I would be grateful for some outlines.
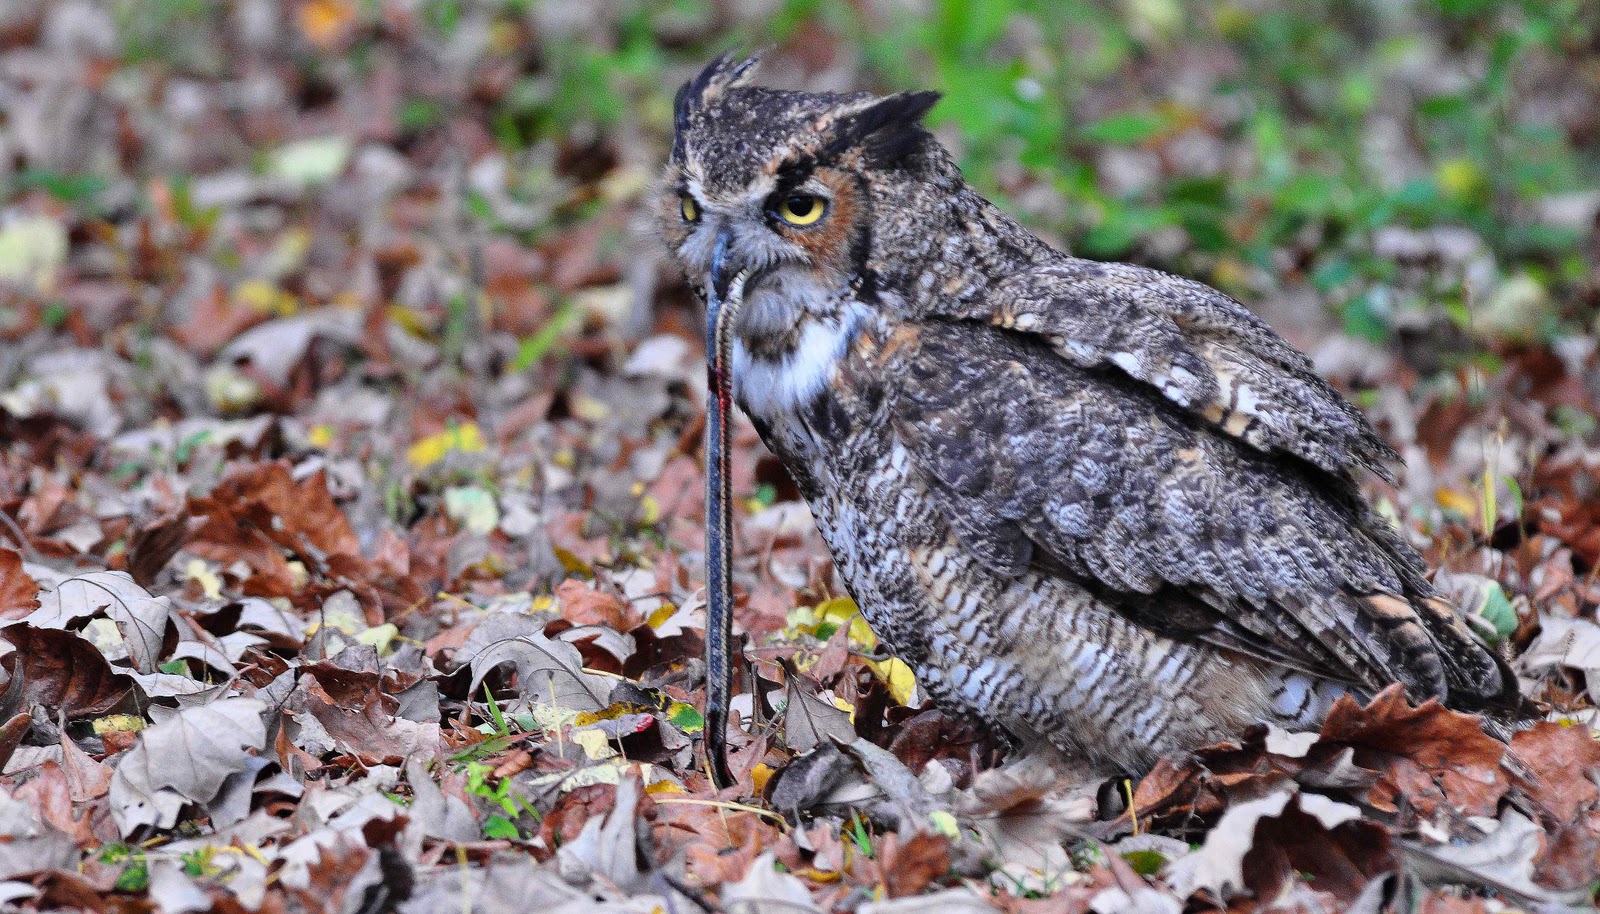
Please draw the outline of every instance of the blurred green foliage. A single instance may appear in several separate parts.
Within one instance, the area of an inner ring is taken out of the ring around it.
[[[1483,238],[1502,275],[1528,274],[1556,300],[1570,300],[1587,275],[1584,227],[1550,225],[1528,215],[1540,199],[1600,188],[1600,153],[1518,109],[1524,93],[1577,56],[1589,69],[1591,99],[1600,84],[1600,5],[1582,0],[1442,0],[1388,3],[1324,0],[1310,2],[1187,4],[1174,0],[1063,3],[1040,0],[951,0],[877,5],[831,0],[786,0],[719,33],[714,5],[696,0],[620,3],[607,45],[587,33],[542,46],[548,77],[513,97],[502,117],[521,128],[502,132],[517,143],[589,122],[603,129],[632,116],[660,135],[669,129],[669,95],[688,70],[722,48],[750,49],[772,44],[812,60],[857,52],[879,90],[932,87],[945,93],[930,122],[955,129],[963,169],[987,194],[1087,257],[1134,259],[1203,276],[1239,295],[1265,294],[1286,271],[1309,280],[1342,314],[1349,331],[1383,336],[1397,308],[1394,264],[1373,252],[1372,235],[1383,227],[1461,226]],[[1173,142],[1191,130],[1210,135],[1225,162],[1207,173],[1160,167]],[[1154,174],[1130,189],[1105,180],[1106,149],[1129,150]],[[1457,281],[1423,291],[1468,323],[1468,291]],[[1387,131],[1417,148],[1403,168],[1382,144]],[[1201,82],[1182,91],[1185,67]],[[1429,66],[1450,70],[1428,79]]]
[[[549,225],[513,225],[476,197],[467,208],[491,230],[537,235],[598,213],[608,201],[591,193],[551,202],[564,186],[553,152],[529,156],[529,149],[588,150],[643,140],[665,150],[675,87],[718,51],[778,46],[780,56],[813,71],[839,67],[857,89],[935,88],[945,94],[929,120],[956,148],[966,174],[990,197],[1084,256],[1134,260],[1203,278],[1249,301],[1295,284],[1313,289],[1356,334],[1382,339],[1407,312],[1435,308],[1466,328],[1479,310],[1538,308],[1537,318],[1499,312],[1496,322],[1538,326],[1535,333],[1589,323],[1595,282],[1585,252],[1595,228],[1546,218],[1545,202],[1600,189],[1600,115],[1578,130],[1552,114],[1566,91],[1600,109],[1600,0],[1243,0],[1202,4],[1170,0],[634,0],[576,5],[567,0],[419,0],[417,23],[444,43],[489,16],[489,52],[517,60],[517,75],[482,111],[460,112],[454,99],[417,96],[403,101],[396,118],[407,136],[446,129],[452,116],[482,117],[511,162],[507,193],[549,217]],[[218,15],[207,0],[116,0],[127,56],[204,69],[187,40],[191,19]],[[1444,271],[1419,281],[1374,243],[1380,232],[1441,227],[1470,232],[1491,259],[1488,275]],[[1475,283],[1515,289],[1495,306]],[[364,51],[358,40],[341,64],[359,73]],[[326,61],[304,59],[303,69],[340,72]],[[353,0],[376,21],[379,0]]]

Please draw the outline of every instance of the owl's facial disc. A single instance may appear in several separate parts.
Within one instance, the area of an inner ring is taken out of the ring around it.
[[[743,309],[730,327],[735,337],[758,356],[775,357],[793,349],[809,319],[835,315],[861,265],[864,195],[858,177],[838,167],[809,167],[803,170],[774,167],[739,186],[727,186],[719,173],[688,167],[676,176],[657,209],[665,240],[689,279],[708,301],[728,299],[731,278],[744,271]]]

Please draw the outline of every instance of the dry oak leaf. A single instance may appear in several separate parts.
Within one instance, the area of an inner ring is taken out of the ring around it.
[[[194,534],[186,550],[204,558],[227,564],[243,560],[258,575],[246,583],[247,591],[267,596],[292,596],[298,583],[284,555],[285,551],[299,557],[314,570],[341,556],[345,563],[365,564],[353,528],[328,491],[324,474],[320,471],[296,483],[286,463],[275,461],[242,467],[229,474],[209,495],[190,499],[186,511],[205,518],[205,522]]]
[[[254,698],[231,698],[179,711],[171,717],[141,732],[135,745],[119,761],[111,778],[110,797],[113,818],[125,837],[142,825],[171,828],[185,803],[207,803],[217,795],[228,776],[249,767],[245,750],[261,750],[267,739],[261,716],[265,704]]]
[[[438,748],[440,729],[437,721],[413,721],[398,716],[399,699],[381,691],[381,676],[376,667],[376,655],[368,648],[348,649],[333,659],[306,667],[285,708],[298,718],[303,714],[315,719],[339,751],[352,755],[367,764],[380,764],[413,756],[430,757]],[[372,668],[354,669],[340,664],[363,652],[371,654]]]
[[[1501,764],[1506,747],[1482,731],[1479,718],[1448,709],[1431,699],[1414,708],[1408,705],[1399,684],[1387,688],[1363,708],[1347,695],[1339,699],[1324,722],[1320,742],[1345,744],[1355,749],[1354,763],[1380,774],[1363,799],[1369,806],[1392,813],[1404,803],[1430,817],[1443,804],[1465,815],[1493,815],[1510,782]]]
[[[1394,862],[1383,827],[1362,820],[1360,809],[1317,795],[1285,790],[1231,806],[1209,833],[1201,849],[1170,863],[1163,878],[1181,899],[1204,890],[1220,901],[1247,890],[1264,900],[1276,897],[1296,871],[1315,874],[1317,888],[1333,892],[1345,901],[1352,900],[1373,876],[1393,868]]]

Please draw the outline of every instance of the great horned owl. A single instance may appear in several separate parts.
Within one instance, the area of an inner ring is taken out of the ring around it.
[[[1237,302],[1205,285],[1145,268],[1077,259],[1053,249],[968,187],[950,156],[918,122],[938,95],[809,94],[746,85],[755,61],[722,57],[681,89],[659,216],[666,245],[697,288],[744,299],[731,327],[733,394],[806,497],[839,570],[872,625],[940,704],[1025,742],[1043,740],[1103,768],[1140,773],[1161,756],[1236,735],[1249,724],[1315,725],[1341,693],[1364,697],[1398,681],[1415,701],[1436,696],[1455,708],[1495,711],[1516,705],[1516,678],[1425,580],[1422,560],[1360,497],[1356,473],[1379,472],[1393,455],[1357,410],[1312,371],[1308,359]]]

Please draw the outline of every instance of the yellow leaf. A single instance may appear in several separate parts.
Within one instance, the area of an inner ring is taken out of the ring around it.
[[[611,747],[608,736],[600,730],[592,729],[581,729],[573,731],[571,735],[573,742],[583,748],[587,757],[591,760],[597,761],[613,757],[619,754]]]
[[[579,714],[576,710],[564,708],[553,704],[535,704],[530,709],[530,713],[534,720],[535,724],[540,730],[548,732],[556,732],[568,725],[572,724]]]
[[[1458,157],[1441,162],[1436,169],[1435,178],[1446,195],[1456,199],[1470,198],[1478,195],[1486,184],[1486,176],[1480,167],[1470,159]]]
[[[124,714],[117,714],[95,719],[92,724],[94,734],[101,735],[111,732],[136,732],[145,728],[146,724],[142,717]]]
[[[649,615],[646,620],[647,624],[653,629],[658,629],[668,621],[677,611],[677,607],[670,603],[665,602]]]
[[[1469,517],[1476,516],[1478,505],[1474,498],[1461,492],[1440,486],[1435,493],[1435,498],[1438,504],[1447,510]]]
[[[412,445],[407,452],[408,461],[419,470],[441,461],[449,452],[476,453],[485,450],[485,442],[476,422],[467,422],[425,438]]]
[[[573,721],[574,726],[581,727],[588,726],[603,720],[615,720],[626,714],[648,713],[649,709],[643,706],[630,702],[622,701],[613,704],[601,710],[579,713]]]
[[[752,771],[753,786],[755,795],[762,796],[769,780],[775,772],[773,768],[764,762],[757,764]]]
[[[820,623],[831,623],[838,627],[849,626],[849,640],[869,650],[877,646],[877,638],[854,601],[848,597],[839,597],[825,601],[815,608],[815,618]]]
[[[279,289],[271,283],[257,279],[243,281],[234,289],[233,296],[235,302],[258,311],[281,317],[292,316],[298,308],[298,302],[294,295]]]
[[[411,336],[420,339],[427,340],[432,334],[431,327],[425,317],[417,310],[400,306],[393,306],[388,309],[388,316],[407,333]]]
[[[640,503],[641,510],[639,520],[641,526],[654,526],[660,521],[662,512],[658,500],[653,496],[647,494],[641,498]]]
[[[191,559],[187,564],[185,570],[186,577],[199,583],[205,596],[209,599],[220,599],[222,582],[219,576],[208,568],[205,562],[200,559]]]
[[[915,675],[909,666],[895,656],[882,661],[868,661],[868,665],[875,675],[888,686],[892,698],[900,705],[907,706],[912,702],[916,685]]]
[[[308,433],[308,440],[311,445],[319,449],[327,449],[334,443],[334,433],[332,427],[326,424],[319,424],[311,428]]]
[[[384,623],[361,632],[356,639],[358,643],[374,647],[381,656],[388,653],[392,643],[399,633],[397,626],[393,623]]]

